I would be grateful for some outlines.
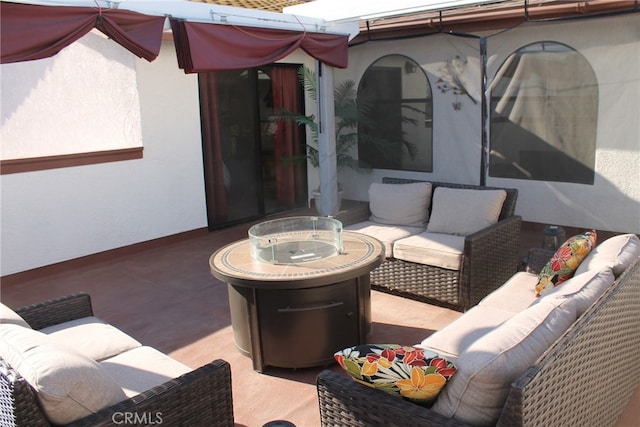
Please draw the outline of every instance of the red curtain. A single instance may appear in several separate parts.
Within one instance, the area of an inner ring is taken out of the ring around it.
[[[40,59],[52,56],[90,31],[96,28],[139,57],[152,61],[159,55],[165,17],[145,15],[127,10],[64,6],[48,6],[12,3],[3,1],[0,15],[1,63],[8,63]],[[188,73],[222,70],[253,68],[275,62],[299,48],[322,62],[335,67],[346,68],[348,61],[348,36],[322,33],[312,33],[262,28],[243,27],[208,23],[197,23],[171,19],[171,23],[179,66]]]
[[[200,99],[203,147],[204,163],[213,166],[205,169],[205,184],[207,188],[207,194],[210,198],[207,204],[209,224],[218,224],[227,222],[228,210],[224,179],[224,167],[222,151],[222,144],[220,130],[220,115],[218,97],[218,81],[216,73],[204,73],[199,76],[200,84]]]
[[[348,61],[348,36],[332,34],[299,32],[275,29],[244,27],[228,25],[190,22],[171,19],[171,24],[179,66],[187,73],[193,73],[209,71],[252,68],[273,63],[300,48],[323,63],[340,68],[346,68]]]
[[[301,130],[298,125],[289,121],[278,121],[275,136],[275,153],[277,201],[279,206],[292,208],[305,199],[305,194],[303,174],[303,168],[298,164],[283,165],[283,158],[297,156],[306,152],[301,140]],[[300,104],[298,85],[297,69],[292,67],[274,67],[271,74],[273,95],[273,103],[274,111],[297,111]]]
[[[159,16],[151,16],[125,10],[105,9],[87,7],[45,6],[3,2],[0,15],[0,49],[1,63],[8,63],[40,59],[50,57],[83,36],[95,27],[122,46],[141,58],[151,61],[157,57],[160,50],[165,17]]]

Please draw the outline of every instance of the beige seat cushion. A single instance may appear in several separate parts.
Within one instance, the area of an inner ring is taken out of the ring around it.
[[[26,321],[12,309],[4,304],[0,302],[0,324],[14,324],[28,328],[30,327]]]
[[[458,271],[461,267],[465,241],[464,237],[450,234],[445,234],[425,232],[419,234],[398,240],[394,245],[393,252],[395,258],[407,261]]]
[[[525,372],[570,326],[577,318],[575,308],[565,299],[556,298],[543,301],[512,317],[474,342],[459,357],[456,364],[458,370],[439,396],[432,409],[447,417],[452,417],[473,425],[495,425],[509,392],[511,383]]]
[[[434,333],[422,341],[417,347],[429,349],[449,359],[455,363],[461,353],[463,353],[471,344],[508,319],[512,317],[515,313],[505,310],[488,306],[475,306],[468,311],[463,315],[442,329]]]
[[[483,190],[437,187],[434,191],[432,203],[432,209],[427,228],[427,232],[453,234],[464,236],[477,232],[497,222],[506,197],[506,190]]]
[[[640,240],[636,234],[625,234],[611,237],[595,247],[580,264],[577,268],[575,274],[578,275],[589,270],[600,270],[608,268],[612,269],[616,277],[629,267],[634,260],[640,257]]]
[[[62,323],[49,327],[41,329],[40,331],[50,336],[58,342],[72,348],[81,353],[94,360],[99,361],[133,348],[141,346],[142,344],[127,334],[98,318],[91,316]]]
[[[369,188],[369,205],[371,213],[370,220],[382,224],[396,225],[418,227],[424,227],[427,221],[432,189],[431,183],[425,182],[418,183],[392,184],[372,183]]]
[[[376,238],[383,243],[386,257],[393,257],[393,246],[396,241],[403,238],[420,233],[424,231],[424,227],[419,227],[401,226],[380,224],[372,221],[365,221],[359,223],[353,224],[344,228],[346,230],[365,234]]]
[[[534,289],[539,277],[535,274],[524,272],[517,272],[501,286],[482,299],[477,305],[488,306],[510,311],[516,313],[526,309],[537,300]]]
[[[16,325],[5,324],[0,327],[0,353],[11,366],[19,372],[36,392],[44,412],[50,421],[55,424],[66,424],[89,415],[125,399],[125,394],[113,378],[95,361],[65,346],[59,344],[43,333]]]
[[[134,396],[182,375],[191,371],[192,369],[157,350],[151,347],[145,346],[132,349],[108,359],[102,361],[100,364],[120,385],[128,397]]]

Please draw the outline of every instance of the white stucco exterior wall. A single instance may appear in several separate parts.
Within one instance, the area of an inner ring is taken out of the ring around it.
[[[368,67],[383,56],[394,54],[407,56],[420,65],[430,83],[433,100],[433,172],[404,172],[374,169],[357,172],[345,169],[341,171],[340,181],[345,183],[345,199],[367,200],[367,192],[370,182],[380,182],[383,176],[397,176],[461,183],[478,182],[480,175],[480,162],[481,142],[479,138],[481,126],[480,106],[464,96],[456,96],[449,93],[443,93],[435,86],[442,73],[442,69],[446,61],[456,56],[466,59],[465,77],[478,100],[480,84],[478,42],[474,39],[465,39],[444,35],[433,35],[426,38],[366,43],[360,46],[349,48],[349,67],[345,70],[336,70],[335,77],[336,84],[347,79],[354,80],[357,85]],[[455,112],[451,103],[456,101],[460,102],[463,107]],[[353,155],[357,157],[357,148]]]
[[[0,156],[3,160],[119,149],[142,146],[139,93],[136,84],[136,69],[133,55],[96,31],[90,33],[54,57],[41,60],[1,65],[2,117]]]
[[[64,50],[75,60],[66,63],[63,55],[39,61],[0,66],[2,77],[2,137],[0,153],[4,159],[28,155],[26,150],[38,148],[46,155],[80,151],[78,141],[90,146],[87,151],[143,146],[143,159],[0,176],[0,277],[15,273],[207,226],[202,160],[197,75],[186,75],[178,69],[172,42],[164,42],[160,56],[152,63],[140,60],[110,40],[92,34]],[[564,183],[487,178],[487,185],[519,188],[518,214],[528,221],[640,234],[640,19],[636,15],[596,20],[544,24],[544,39],[563,42],[583,52],[595,70],[601,90],[596,147],[596,178],[593,186]],[[351,78],[357,83],[368,66],[383,55],[402,54],[414,59],[428,75],[434,100],[433,173],[375,170],[358,173],[348,170],[340,171],[346,199],[367,200],[369,184],[390,176],[476,184],[480,181],[481,125],[481,106],[461,97],[462,109],[456,112],[450,104],[456,99],[449,93],[442,94],[435,86],[445,61],[458,55],[467,59],[465,75],[471,91],[480,92],[478,40],[442,35],[416,39],[369,43],[350,49],[349,69],[335,71],[335,83]],[[540,27],[529,25],[506,32],[502,40],[493,37],[489,76],[508,54],[519,47],[540,39]],[[87,103],[82,94],[99,87],[104,104]],[[314,64],[306,54],[297,53],[284,61]],[[318,186],[318,171],[309,167],[309,189]],[[37,140],[63,141],[51,152]],[[56,101],[67,97],[74,99],[61,110]],[[307,99],[307,112],[316,111]],[[594,31],[600,28],[615,28],[615,31]]]
[[[30,86],[60,85],[92,87],[91,64],[103,64],[106,59],[112,72],[101,75],[101,86],[112,87],[114,92],[102,93],[116,104],[120,93],[132,93],[138,104],[114,123],[106,121],[85,131],[89,151],[114,148],[107,145],[123,129],[138,129],[144,149],[143,159],[51,170],[3,175],[0,179],[1,201],[1,253],[0,272],[2,276],[207,226],[205,205],[197,83],[197,75],[186,75],[178,69],[172,42],[164,42],[159,58],[151,63],[136,58],[114,42],[89,34],[90,43],[76,42],[64,50],[83,50],[81,62],[87,73],[80,75],[72,73],[60,55],[32,63],[27,62],[1,68],[3,81],[8,73],[38,67],[56,75],[49,79],[43,78],[36,82],[17,79],[15,88],[2,88],[2,105],[4,110],[7,99],[18,100],[23,115],[32,119],[15,123],[3,120],[2,147],[19,146],[21,132],[31,132],[30,127],[47,99],[38,98]],[[60,112],[58,121],[52,109],[49,125],[40,129],[46,133],[52,123],[58,126],[57,135],[77,133],[77,124],[94,121],[96,112],[80,100],[73,111]],[[45,89],[51,92],[57,90],[60,96],[79,96],[75,91],[49,87]],[[66,121],[70,112],[77,120]]]
[[[519,197],[516,212],[526,221],[623,232],[640,233],[640,16],[633,14],[611,18],[525,25],[490,38],[488,44],[489,58],[488,73],[491,78],[510,53],[523,46],[540,40],[540,34],[545,35],[543,40],[564,43],[582,54],[594,70],[598,82],[599,100],[596,142],[595,179],[594,185],[523,180],[488,178],[488,185],[511,186],[519,189]]]
[[[596,141],[595,185],[509,179],[486,177],[487,185],[519,189],[516,213],[526,221],[621,232],[640,233],[640,83],[640,16],[633,14],[617,17],[523,25],[488,38],[488,77],[492,77],[507,56],[519,48],[537,41],[555,41],[569,45],[584,55],[594,69],[599,85],[599,112]],[[481,105],[459,96],[457,100],[463,102],[461,111],[450,108],[455,96],[438,91],[436,84],[446,60],[459,55],[467,60],[464,76],[471,91],[479,97],[481,89],[478,39],[447,35],[435,35],[426,37],[392,41],[366,43],[350,49],[349,69],[336,72],[336,83],[348,78],[359,82],[367,67],[383,56],[393,54],[406,55],[419,64],[428,75],[434,100],[433,141],[433,173],[427,173],[374,170],[361,173],[345,170],[340,180],[345,184],[345,199],[368,200],[367,190],[371,182],[380,182],[383,176],[390,176],[473,184],[479,184],[481,175]]]

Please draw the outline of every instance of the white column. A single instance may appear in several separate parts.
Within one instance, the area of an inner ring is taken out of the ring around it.
[[[321,216],[335,216],[338,212],[338,187],[336,159],[335,120],[333,85],[333,67],[321,63],[316,60],[316,74],[318,81],[318,116],[319,132],[318,139],[319,161],[319,172],[321,197],[319,211]]]

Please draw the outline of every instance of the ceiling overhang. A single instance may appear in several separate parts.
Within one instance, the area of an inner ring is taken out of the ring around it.
[[[285,12],[300,15],[304,14],[321,18],[329,22],[340,22],[344,19],[354,19],[359,21],[360,33],[350,43],[355,44],[366,41],[394,39],[400,37],[412,37],[440,33],[454,33],[477,34],[514,27],[526,22],[596,17],[614,14],[635,13],[640,12],[640,0],[589,0],[577,1],[555,0],[422,0],[401,0],[385,3],[388,10],[384,11],[377,3],[368,6],[366,0],[349,1],[350,8],[342,10],[338,7],[332,7],[340,0],[316,0],[312,2],[284,8]]]
[[[284,12],[293,14],[320,18],[329,22],[343,22],[364,21],[389,17],[406,15],[424,12],[446,10],[472,6],[480,7],[484,4],[505,2],[510,0],[397,0],[386,2],[366,0],[316,0],[309,2],[284,8]]]

